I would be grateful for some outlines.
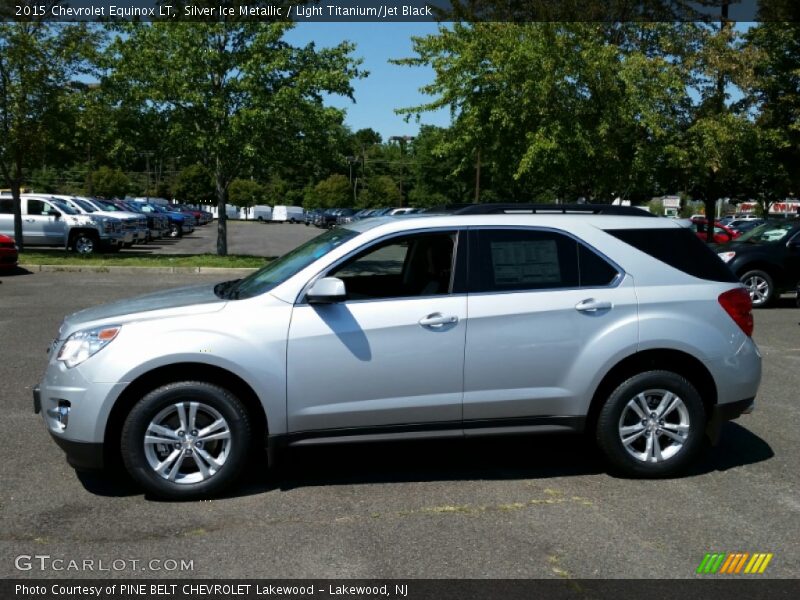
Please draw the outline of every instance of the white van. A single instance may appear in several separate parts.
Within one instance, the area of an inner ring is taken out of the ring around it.
[[[248,213],[247,219],[256,220],[262,222],[268,221],[272,220],[273,210],[271,206],[265,205],[256,205],[247,209]]]
[[[298,223],[304,221],[304,212],[302,207],[292,206],[277,205],[273,208],[271,220],[274,222],[283,222]]]

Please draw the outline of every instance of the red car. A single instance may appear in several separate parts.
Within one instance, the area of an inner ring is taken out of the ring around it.
[[[0,234],[0,270],[12,269],[16,267],[18,262],[18,250],[13,238],[2,234]]]
[[[718,223],[714,223],[714,228],[713,239],[714,243],[724,244],[740,236],[740,232],[736,231]],[[698,237],[703,241],[707,241],[707,232],[708,220],[704,218],[698,218],[696,217],[691,219],[693,227]]]

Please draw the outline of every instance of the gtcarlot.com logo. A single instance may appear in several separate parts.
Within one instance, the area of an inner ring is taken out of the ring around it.
[[[737,552],[735,553],[706,553],[696,571],[697,574],[725,574],[729,575],[744,574],[763,574],[773,557],[773,553],[757,553]]]
[[[116,558],[112,559],[94,558],[76,558],[54,557],[50,555],[18,555],[14,561],[15,569],[21,571],[48,571],[89,572],[128,571],[132,572],[147,571],[194,571],[194,560],[166,558],[159,558],[146,560],[131,558]]]

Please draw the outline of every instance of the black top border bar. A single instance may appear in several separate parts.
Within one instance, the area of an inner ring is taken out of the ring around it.
[[[344,22],[606,22],[711,22],[725,19],[736,22],[800,22],[800,1],[796,0],[310,0],[112,0],[0,0],[0,22],[105,22],[144,21],[237,22],[241,21]]]

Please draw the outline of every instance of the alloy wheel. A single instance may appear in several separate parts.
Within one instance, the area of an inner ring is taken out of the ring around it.
[[[144,442],[145,457],[152,470],[163,479],[180,484],[191,484],[204,481],[216,475],[226,462],[231,450],[231,431],[228,423],[219,411],[204,403],[193,401],[184,401],[166,407],[153,418],[145,431]]]
[[[660,389],[649,389],[638,394],[628,401],[621,414],[618,426],[619,437],[625,450],[638,461],[646,463],[660,463],[673,457],[682,450],[688,438],[691,426],[688,408],[681,398],[668,390]]]
[[[747,289],[754,306],[758,306],[764,304],[769,299],[770,293],[770,284],[765,278],[756,274],[752,274],[742,281]]]

